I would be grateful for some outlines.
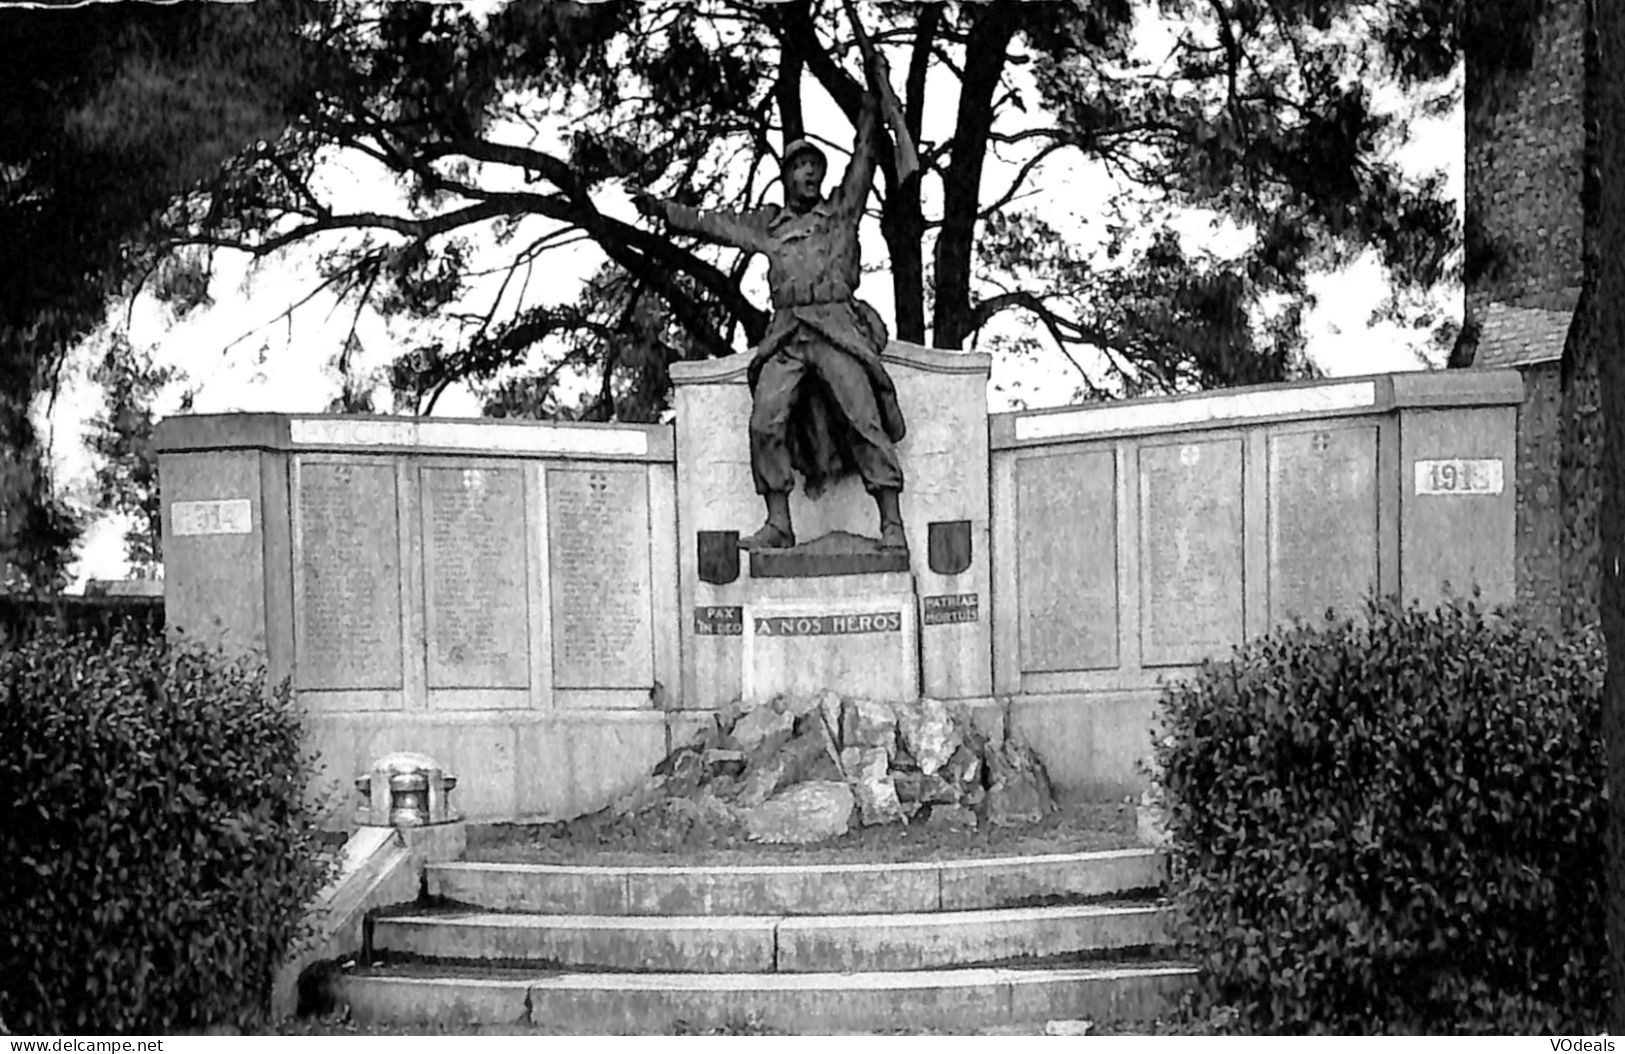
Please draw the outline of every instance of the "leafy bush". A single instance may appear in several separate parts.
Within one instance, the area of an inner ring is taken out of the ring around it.
[[[1607,979],[1604,916],[1605,759],[1601,735],[1602,645],[1596,633],[1562,639],[1459,600],[1433,610],[1373,600],[1362,617],[1280,629],[1165,691],[1154,758],[1174,840],[1172,863],[1183,938],[1202,970],[1204,997],[1239,1009],[1248,1028],[1258,1031],[1582,1032],[1604,1021]]]
[[[300,929],[301,912],[331,874],[305,793],[314,760],[305,750],[301,720],[285,688],[268,694],[263,666],[186,646],[41,632],[0,651],[0,785],[5,788],[7,816],[0,826],[0,904],[5,905],[0,934],[0,1020],[21,1033],[164,1033],[222,1023],[252,1027],[266,1010],[276,963]]]

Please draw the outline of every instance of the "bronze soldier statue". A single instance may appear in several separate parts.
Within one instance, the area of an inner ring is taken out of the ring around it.
[[[754,398],[749,430],[753,480],[767,507],[766,523],[740,545],[749,549],[784,548],[796,545],[789,507],[793,468],[802,472],[806,494],[814,498],[833,481],[856,471],[878,506],[882,548],[908,548],[898,500],[904,483],[894,447],[905,435],[905,422],[881,357],[889,336],[876,310],[854,296],[860,280],[859,226],[877,162],[879,105],[866,93],[857,123],[855,145],[841,182],[826,199],[822,192],[828,162],[820,148],[802,138],[786,145],[781,165],[785,202],[740,212],[703,211],[635,192],[634,202],[641,213],[662,219],[669,227],[767,256],[774,314],[766,334],[756,347],[747,375]]]

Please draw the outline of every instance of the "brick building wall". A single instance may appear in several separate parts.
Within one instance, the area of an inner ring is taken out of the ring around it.
[[[1467,123],[1466,175],[1469,222],[1476,221],[1486,243],[1499,251],[1500,266],[1481,276],[1470,276],[1467,308],[1478,318],[1490,301],[1556,308],[1554,299],[1579,286],[1581,278],[1583,115],[1585,0],[1549,0],[1535,44],[1531,68],[1492,78],[1476,75],[1469,62],[1466,97]]]
[[[1467,117],[1466,186],[1469,233],[1468,283],[1465,292],[1467,316],[1480,326],[1474,366],[1518,368],[1525,380],[1525,398],[1518,421],[1516,591],[1520,602],[1534,618],[1554,628],[1560,623],[1561,592],[1559,476],[1561,399],[1560,352],[1582,277],[1582,199],[1585,0],[1548,0],[1529,69],[1491,79],[1477,74],[1469,61],[1466,102]],[[1481,272],[1474,267],[1473,242],[1488,250],[1491,266]]]
[[[1559,362],[1551,361],[1522,368],[1526,398],[1519,412],[1516,511],[1516,593],[1520,602],[1540,622],[1555,630],[1561,622],[1561,511],[1559,505],[1559,428],[1561,401]]]
[[[1515,594],[1534,617],[1555,630],[1561,621],[1561,517],[1559,476],[1561,392],[1560,371],[1561,356],[1573,305],[1554,310],[1492,303],[1485,312],[1475,365],[1485,368],[1517,368],[1524,380],[1525,396],[1517,417]]]

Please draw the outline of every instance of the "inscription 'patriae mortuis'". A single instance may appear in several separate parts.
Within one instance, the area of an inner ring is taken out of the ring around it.
[[[926,625],[935,625],[961,623],[973,623],[979,620],[979,596],[975,594],[951,594],[922,597],[922,623]]]

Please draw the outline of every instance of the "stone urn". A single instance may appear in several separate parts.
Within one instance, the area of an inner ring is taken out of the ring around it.
[[[452,822],[460,818],[450,807],[449,795],[458,782],[428,755],[412,752],[396,752],[374,761],[371,771],[354,780],[362,801],[355,815],[360,826],[413,827]]]

